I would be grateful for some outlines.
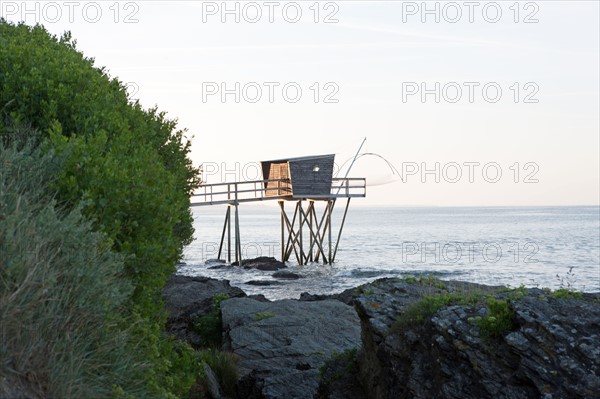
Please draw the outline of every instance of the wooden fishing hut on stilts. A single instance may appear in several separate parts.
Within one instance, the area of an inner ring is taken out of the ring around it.
[[[263,180],[245,181],[202,185],[199,192],[192,196],[192,206],[227,205],[218,254],[218,260],[223,254],[225,240],[227,240],[227,261],[231,264],[232,219],[231,212],[233,207],[234,254],[239,266],[243,262],[242,258],[239,217],[239,207],[241,203],[272,200],[278,201],[281,219],[281,260],[286,263],[293,254],[298,264],[303,265],[312,262],[334,263],[351,199],[366,196],[366,178],[333,178],[335,154],[279,159],[261,162]],[[332,213],[338,199],[347,199],[338,232],[334,234],[332,224]],[[315,205],[318,202],[325,202],[325,207],[320,213]],[[288,215],[285,204],[292,203],[293,214]]]

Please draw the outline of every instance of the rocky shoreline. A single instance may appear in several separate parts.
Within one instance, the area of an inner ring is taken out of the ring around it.
[[[234,353],[238,360],[238,374],[233,397],[246,398],[554,398],[590,398],[600,392],[600,293],[586,294],[566,290],[512,289],[430,278],[386,278],[334,295],[302,295],[300,299],[269,301],[261,296],[249,296],[225,280],[173,275],[163,291],[168,314],[167,331],[199,348],[205,347],[208,341],[198,329],[198,319],[217,313],[221,350]],[[215,386],[210,396],[221,397],[221,391]],[[219,298],[219,308],[215,308],[215,298]]]

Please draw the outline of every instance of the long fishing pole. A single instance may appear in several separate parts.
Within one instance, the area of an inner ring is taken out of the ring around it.
[[[351,169],[359,155],[362,148],[367,139],[366,137],[365,137],[362,142],[357,151],[344,177],[344,181],[345,180],[347,179]],[[342,185],[341,184],[338,188],[336,195],[338,195],[342,187]]]

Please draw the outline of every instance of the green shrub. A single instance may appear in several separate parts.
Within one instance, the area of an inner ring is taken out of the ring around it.
[[[0,122],[0,136],[6,136],[10,126],[30,125],[41,133],[46,151],[53,150],[64,154],[67,160],[56,181],[59,201],[73,207],[83,202],[83,213],[93,221],[95,228],[107,234],[117,251],[126,254],[126,273],[134,282],[134,300],[144,318],[155,317],[160,309],[160,290],[181,255],[183,246],[190,242],[193,233],[188,194],[198,185],[197,171],[187,157],[190,148],[183,138],[184,131],[176,129],[176,123],[155,109],[144,111],[138,103],[130,103],[124,85],[109,76],[105,69],[94,68],[94,60],[83,56],[68,33],[58,40],[41,27],[15,26],[0,20]]]
[[[94,67],[94,60],[83,56],[68,33],[59,38],[52,36],[41,26],[14,25],[0,19],[0,142],[10,142],[27,135],[29,126],[37,132],[32,138],[46,154],[54,154],[62,160],[60,167],[53,169],[53,189],[61,209],[78,209],[91,223],[94,230],[103,233],[111,248],[123,256],[124,266],[120,273],[124,279],[123,283],[131,286],[127,303],[122,309],[138,342],[133,350],[146,359],[150,366],[142,379],[153,396],[168,396],[170,392],[184,392],[189,383],[193,363],[182,364],[171,341],[163,336],[165,317],[160,292],[182,254],[183,247],[193,239],[192,218],[189,206],[189,195],[199,184],[198,173],[189,160],[190,145],[184,138],[185,131],[177,129],[176,124],[156,109],[144,110],[138,102],[130,102],[123,84],[109,76],[106,69]],[[121,331],[121,327],[114,327],[115,334]]]
[[[0,385],[5,378],[9,381],[20,380],[32,391],[41,397],[64,398],[95,398],[110,397],[116,394],[143,397],[148,395],[143,379],[150,366],[132,350],[135,343],[131,329],[126,328],[128,321],[121,315],[133,288],[128,281],[118,277],[124,268],[123,256],[113,252],[103,234],[93,232],[89,223],[84,220],[77,208],[70,211],[57,209],[48,190],[48,185],[56,168],[61,168],[61,160],[51,155],[42,155],[27,148],[20,152],[13,149],[7,149],[0,145]]]

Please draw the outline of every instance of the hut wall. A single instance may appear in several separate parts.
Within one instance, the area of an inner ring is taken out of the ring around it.
[[[289,160],[289,169],[294,197],[326,196],[331,194],[331,190],[334,161],[334,155],[310,159],[294,160]],[[313,170],[315,166],[319,167],[318,173]]]

